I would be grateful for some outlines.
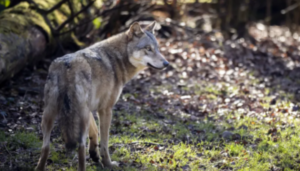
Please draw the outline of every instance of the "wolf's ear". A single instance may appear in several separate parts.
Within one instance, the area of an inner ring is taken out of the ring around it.
[[[127,32],[126,32],[128,36],[130,39],[134,37],[134,36],[141,37],[144,33],[141,28],[138,22],[134,22],[130,27],[128,31],[127,29]]]
[[[146,27],[145,30],[148,31],[152,33],[154,33],[156,24],[156,22],[154,21]]]

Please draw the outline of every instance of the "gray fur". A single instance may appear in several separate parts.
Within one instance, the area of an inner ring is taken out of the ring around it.
[[[137,45],[138,50],[139,49],[142,49],[146,47],[146,46],[153,45],[156,51],[157,49],[158,51],[158,44],[153,34],[147,31],[145,31],[145,36],[142,37],[139,41]]]

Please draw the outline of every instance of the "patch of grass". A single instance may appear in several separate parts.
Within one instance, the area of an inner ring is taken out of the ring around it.
[[[23,146],[27,148],[36,148],[41,147],[41,142],[37,136],[33,133],[18,132],[13,136],[11,137],[11,141],[17,145],[19,145]]]
[[[243,145],[232,143],[227,144],[225,146],[225,150],[228,152],[229,156],[234,157],[238,157],[239,155],[243,155],[243,153],[246,153],[245,149]]]
[[[115,151],[111,157],[112,159],[118,161],[122,160],[126,160],[130,159],[130,152],[127,148],[123,147],[119,148],[119,149]]]
[[[277,129],[276,135],[272,135],[268,132],[281,123],[268,124],[263,120],[250,116],[243,116],[240,114],[232,112],[227,114],[226,118],[238,118],[228,125],[225,119],[218,123],[226,128],[235,128],[231,133],[240,135],[240,139],[227,142],[221,142],[219,138],[223,133],[216,131],[216,127],[213,121],[204,120],[199,123],[193,122],[185,122],[187,123],[178,122],[169,127],[171,131],[162,133],[165,135],[155,134],[159,137],[153,138],[146,137],[134,139],[133,141],[149,141],[155,142],[169,134],[169,139],[182,139],[185,135],[190,135],[192,140],[196,138],[188,127],[192,127],[196,130],[205,130],[205,141],[195,146],[191,144],[182,143],[176,144],[168,144],[168,148],[161,150],[155,150],[155,146],[147,147],[143,146],[144,150],[140,151],[128,151],[132,148],[128,145],[116,150],[113,155],[115,160],[141,163],[145,167],[157,167],[173,169],[187,165],[192,169],[198,170],[202,168],[206,170],[220,170],[216,168],[231,168],[235,170],[270,170],[271,167],[292,168],[296,169],[299,167],[294,161],[300,161],[298,155],[300,140],[298,132],[299,128],[291,128]],[[164,129],[157,118],[152,117],[147,123],[137,121],[137,125],[133,129],[138,129],[140,124],[144,125],[156,123],[154,127],[158,129]],[[124,143],[132,142],[130,137],[122,138],[120,137],[118,141]],[[290,120],[294,125],[298,125],[300,121],[294,120]],[[289,106],[289,103],[281,103],[278,105]],[[123,157],[116,155],[121,154],[126,151]],[[111,143],[117,142],[115,138]],[[279,117],[285,118],[284,114]],[[132,170],[139,170],[133,167]],[[212,142],[219,142],[216,144]],[[126,120],[126,114],[124,119]],[[171,133],[176,132],[176,134]]]
[[[49,158],[54,162],[57,163],[61,162],[60,161],[60,156],[58,152],[53,152],[55,151],[51,152],[51,154]]]
[[[33,133],[20,132],[16,132],[16,133],[9,136],[6,136],[4,132],[2,131],[0,131],[0,142],[6,143],[8,148],[8,149],[24,148],[24,149],[37,148],[41,147],[41,143],[42,144],[38,137]]]
[[[17,163],[14,163],[18,165],[18,169],[21,170],[31,170],[35,169],[33,168],[38,159],[38,157],[33,157],[29,154],[39,154],[37,149],[41,148],[41,142],[37,136],[33,133],[20,132],[16,132],[15,134],[8,135],[10,134],[5,134],[4,131],[0,131],[0,149],[6,149],[2,151],[5,153],[0,153],[0,159],[1,157],[2,161],[4,157],[2,156],[1,155],[5,154],[5,160],[16,161],[21,161]],[[35,160],[34,164],[31,162],[27,162],[33,159]],[[0,165],[0,167],[5,167],[7,166]],[[28,161],[26,162],[21,162],[23,161]]]
[[[86,169],[86,171],[101,171],[99,170],[104,171],[105,171],[105,170],[98,168],[100,167],[92,166],[87,166]],[[77,168],[75,167],[67,167],[63,169],[60,169],[60,171],[77,171]]]

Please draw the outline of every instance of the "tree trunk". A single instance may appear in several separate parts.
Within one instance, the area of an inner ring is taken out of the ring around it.
[[[87,18],[87,17],[82,14],[70,19],[70,16],[81,10],[74,7],[80,7],[80,4],[77,4],[70,8],[66,2],[59,8],[48,14],[41,14],[41,10],[48,10],[62,0],[36,0],[36,4],[40,10],[34,10],[33,5],[26,2],[23,2],[11,8],[5,10],[0,13],[0,83],[12,77],[29,63],[35,62],[43,58],[46,52],[49,54],[57,44],[58,41],[54,41],[53,36],[58,36],[58,33],[64,32],[76,24]],[[62,34],[64,35],[59,37],[62,44],[71,40],[78,45],[78,41],[72,31],[67,34]],[[60,25],[69,19],[71,21],[69,25]],[[64,27],[54,34],[53,30],[60,27]],[[81,1],[70,0],[74,3],[78,3]],[[48,20],[44,17],[47,16]]]

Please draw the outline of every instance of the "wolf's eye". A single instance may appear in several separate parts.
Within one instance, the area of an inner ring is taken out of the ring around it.
[[[148,51],[152,51],[151,47],[150,46],[146,46],[145,50],[146,49]]]

